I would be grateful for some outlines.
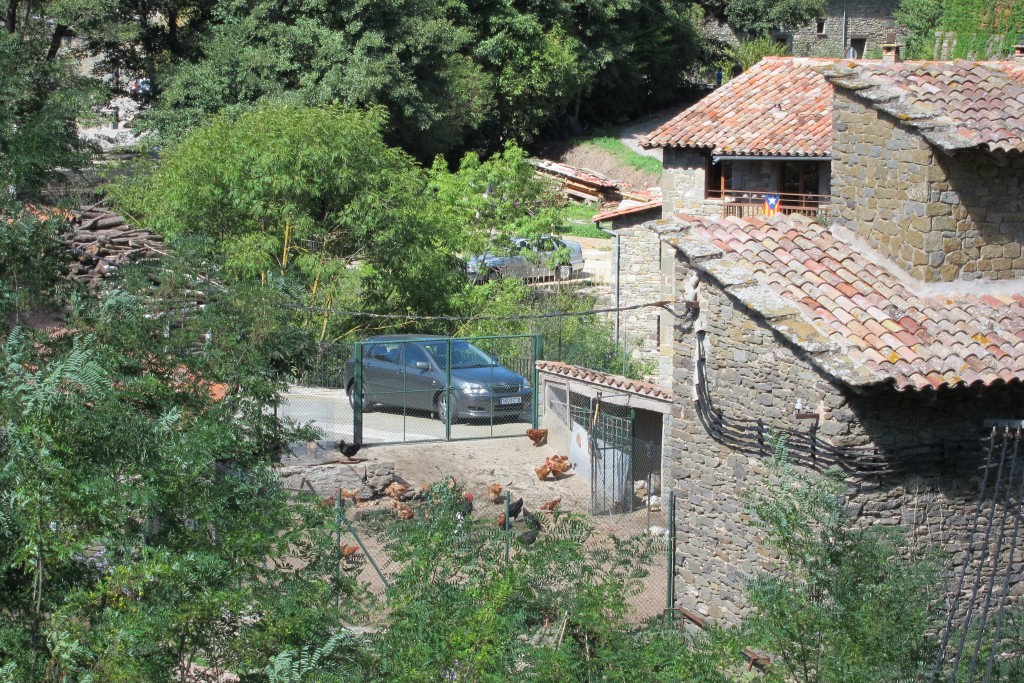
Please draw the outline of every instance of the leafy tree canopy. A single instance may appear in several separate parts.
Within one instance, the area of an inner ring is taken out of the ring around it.
[[[897,20],[910,31],[907,40],[908,56],[917,59],[934,59],[938,57],[935,53],[937,31],[950,32],[955,35],[955,46],[951,57],[982,59],[1004,57],[1010,53],[1019,36],[1024,32],[1024,4],[1010,0],[951,0],[941,2],[937,0],[901,0],[896,16]]]
[[[825,0],[730,0],[723,8],[723,15],[733,29],[753,37],[761,37],[768,36],[774,31],[792,30],[813,21],[824,14]]]

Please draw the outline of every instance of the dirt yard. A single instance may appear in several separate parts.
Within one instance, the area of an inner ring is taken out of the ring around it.
[[[572,469],[557,479],[538,480],[534,469],[556,451],[548,446],[535,447],[525,435],[516,437],[410,444],[377,445],[364,447],[357,456],[366,461],[356,465],[329,465],[333,467],[351,467],[359,474],[378,465],[394,464],[394,478],[415,488],[453,477],[475,496],[474,517],[497,519],[504,507],[490,503],[487,496],[488,485],[497,482],[511,492],[512,500],[524,498],[524,508],[536,511],[542,503],[561,496],[560,511],[590,514],[590,481]],[[667,521],[666,513],[658,508],[650,512],[638,500],[637,510],[631,513],[594,516],[595,533],[591,545],[595,547],[608,544],[612,536],[624,537],[642,533],[650,526],[661,545]],[[629,599],[633,609],[632,619],[638,621],[660,614],[665,605],[665,585],[668,562],[665,552],[658,550],[642,591]],[[319,466],[339,457],[332,442],[320,442],[307,448],[296,448],[281,461],[283,466]],[[380,595],[384,586],[370,565],[360,565],[359,578]],[[370,539],[363,539],[386,575],[394,568],[377,543]],[[515,526],[521,531],[521,522]]]

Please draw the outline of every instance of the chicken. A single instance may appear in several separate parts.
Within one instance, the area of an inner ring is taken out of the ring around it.
[[[506,526],[507,519],[506,514],[502,511],[497,518],[497,527],[504,529]]]
[[[488,488],[488,499],[494,504],[501,504],[505,498],[502,484],[498,483],[492,483]]]
[[[360,547],[357,545],[346,545],[342,547],[341,551],[343,557],[348,558],[360,552]]]
[[[336,449],[347,458],[351,459],[358,453],[361,447],[361,444],[349,444],[343,439],[339,439],[336,445]]]
[[[534,469],[537,475],[539,480],[543,481],[550,473],[550,468],[546,463]]]
[[[384,489],[384,495],[388,496],[396,500],[400,500],[403,495],[411,488],[406,484],[394,481]]]
[[[557,509],[563,497],[559,496],[555,498],[542,504],[539,509],[542,511],[553,511]]]
[[[400,520],[411,520],[415,518],[415,513],[412,507],[407,504],[401,502],[397,502],[394,509],[397,517]]]
[[[512,519],[516,519],[520,514],[523,508],[523,504],[524,502],[522,498],[520,498],[516,501],[511,503],[508,508],[509,514]]]
[[[467,517],[473,512],[473,495],[469,492],[465,492],[462,497],[462,502],[460,512],[463,518]]]
[[[528,529],[537,532],[543,531],[544,529],[540,519],[535,515],[524,509],[523,512],[523,520]]]
[[[528,546],[533,544],[537,540],[538,532],[535,530],[529,530],[520,535],[519,539],[523,544]]]
[[[342,488],[340,492],[342,500],[349,499],[353,500],[354,504],[358,505],[360,502],[359,489],[348,489]]]
[[[545,443],[548,435],[548,429],[534,429],[527,429],[526,434],[531,441],[533,441],[535,448]]]
[[[547,459],[545,464],[550,471],[555,477],[557,479],[559,475],[564,473],[570,468],[568,457],[566,456],[560,456],[556,454],[548,458]]]

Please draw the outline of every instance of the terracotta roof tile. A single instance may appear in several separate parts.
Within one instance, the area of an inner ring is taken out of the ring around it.
[[[800,238],[791,239],[792,219],[779,217],[755,230],[747,223],[713,218],[691,219],[690,227],[723,250],[723,258],[742,263],[762,285],[786,298],[850,360],[891,381],[900,389],[937,387],[964,384],[1024,381],[1024,309],[1021,296],[987,292],[937,296],[918,291],[836,238],[830,231],[812,223],[799,223]],[[820,259],[797,259],[783,246],[787,241],[809,253],[805,240],[823,255]],[[842,281],[835,285],[829,278],[842,274]]]
[[[644,382],[565,363],[554,361],[536,361],[537,371],[569,377],[590,383],[603,385],[640,396],[667,401],[672,400],[672,393],[670,389],[648,382]]]
[[[835,61],[813,58],[767,57],[654,131],[640,142],[647,147],[683,147],[705,149],[716,155],[793,156],[829,157],[832,150],[832,88],[823,76],[811,67]]]
[[[960,60],[949,62],[900,62],[892,64],[863,61],[837,61],[816,66],[836,87],[849,91],[871,107],[899,119],[905,125],[916,128],[931,143],[945,150],[983,148],[992,151],[1024,151],[1024,68],[1012,62],[975,62]]]

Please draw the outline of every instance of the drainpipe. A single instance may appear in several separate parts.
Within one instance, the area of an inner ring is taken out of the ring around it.
[[[842,46],[841,56],[845,58],[848,44],[848,27],[847,4],[847,0],[843,0],[843,17],[842,21],[843,23]]]
[[[620,235],[617,231],[607,229],[599,226],[599,230],[615,238],[614,280],[614,305],[616,309],[614,323],[614,338],[617,345],[619,341],[620,331],[620,311],[618,310],[620,306],[620,248],[621,244],[620,239]]]

